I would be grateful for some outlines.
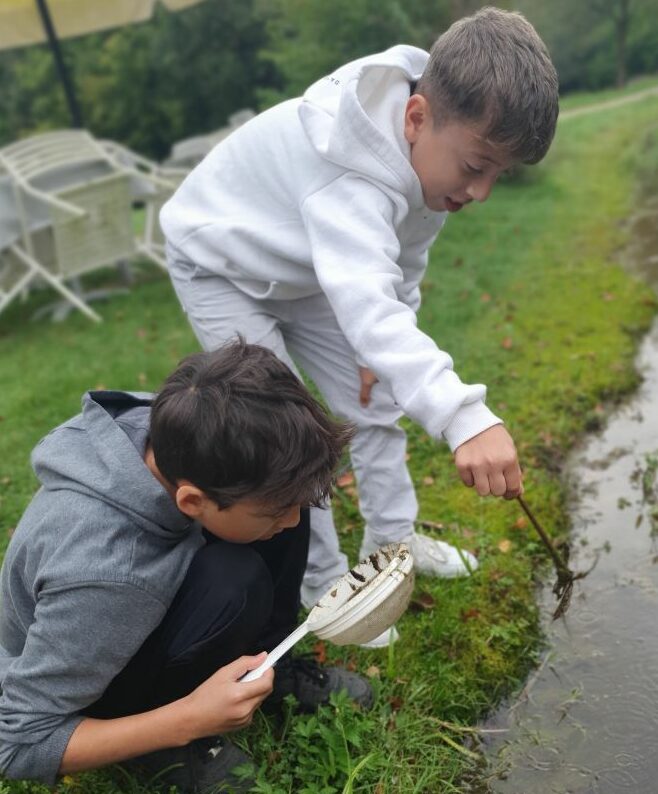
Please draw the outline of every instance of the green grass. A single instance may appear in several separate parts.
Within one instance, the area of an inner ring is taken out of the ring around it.
[[[584,91],[571,92],[565,95],[560,98],[560,108],[562,111],[569,110],[614,99],[632,94],[650,88],[658,87],[658,75],[645,75],[633,78],[622,88],[611,88],[599,91],[584,92]]]
[[[652,293],[615,264],[626,238],[622,221],[631,213],[641,169],[657,161],[656,99],[605,112],[564,122],[547,162],[498,187],[490,203],[465,210],[451,220],[432,251],[420,319],[421,327],[454,356],[456,368],[465,381],[488,383],[490,406],[504,416],[517,443],[526,473],[526,499],[557,537],[568,530],[561,470],[566,453],[580,433],[601,423],[602,409],[637,385],[633,357],[639,335],[646,330],[657,308]],[[340,698],[316,715],[275,721],[261,716],[240,737],[257,761],[259,792],[369,792],[373,794],[458,792],[462,776],[478,765],[461,745],[462,734],[454,726],[471,725],[523,681],[542,647],[534,598],[535,571],[545,556],[515,504],[480,498],[459,483],[448,450],[430,440],[421,428],[408,423],[411,471],[418,488],[421,520],[442,523],[438,536],[476,550],[481,564],[473,578],[455,581],[418,580],[416,602],[399,624],[402,638],[391,654],[326,647],[327,656],[374,676],[379,698],[372,713],[361,714]],[[36,485],[28,464],[29,450],[46,431],[78,410],[80,393],[91,387],[155,389],[180,356],[197,348],[165,277],[146,267],[136,289],[99,307],[106,321],[97,327],[75,314],[61,325],[29,322],[31,311],[51,295],[37,295],[0,316],[0,532],[6,540]],[[57,790],[102,794],[150,792],[113,770],[68,778]],[[354,558],[362,528],[352,493],[340,491],[335,499],[342,544]],[[36,785],[0,783],[0,794],[36,794],[47,790]]]

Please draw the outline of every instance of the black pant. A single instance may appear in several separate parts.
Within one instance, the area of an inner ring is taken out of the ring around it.
[[[142,712],[185,696],[222,666],[243,655],[271,649],[295,628],[300,604],[300,587],[307,560],[309,537],[309,510],[302,510],[300,524],[277,535],[270,540],[246,545],[229,543],[206,533],[206,544],[195,555],[184,580],[164,618],[123,671],[116,676],[102,697],[85,712],[88,716],[110,718]]]

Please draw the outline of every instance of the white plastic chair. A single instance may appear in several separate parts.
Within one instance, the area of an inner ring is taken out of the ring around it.
[[[69,288],[66,282],[94,270],[130,259],[139,251],[150,254],[139,246],[134,234],[132,214],[134,183],[149,184],[154,194],[159,188],[159,180],[151,174],[140,171],[135,165],[121,163],[112,151],[83,130],[64,130],[35,136],[0,149],[0,178],[4,185],[0,198],[8,211],[0,228],[0,311],[36,277],[46,280],[71,304],[97,322],[101,318],[85,301],[84,296]],[[17,275],[18,263],[22,264],[22,275]],[[163,260],[150,256],[162,267]]]

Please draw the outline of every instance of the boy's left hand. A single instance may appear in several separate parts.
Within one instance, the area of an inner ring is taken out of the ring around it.
[[[361,406],[366,407],[369,405],[373,386],[378,382],[378,378],[371,370],[366,367],[359,366],[360,387],[359,400]]]
[[[503,425],[498,424],[487,429],[460,445],[455,452],[455,463],[461,478],[466,486],[475,488],[480,496],[485,496],[490,494],[508,499],[514,498],[523,493],[522,474],[513,440]]]

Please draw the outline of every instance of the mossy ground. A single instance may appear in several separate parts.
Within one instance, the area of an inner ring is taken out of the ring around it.
[[[633,358],[638,338],[648,327],[657,307],[652,293],[617,264],[639,177],[658,162],[657,98],[562,122],[548,160],[499,185],[488,205],[468,208],[450,221],[434,247],[424,287],[420,326],[454,356],[456,369],[465,381],[488,383],[488,404],[504,418],[517,442],[525,469],[526,498],[557,538],[568,531],[560,471],[566,453],[579,434],[600,424],[608,407],[637,384]],[[541,643],[534,594],[535,575],[545,556],[514,502],[480,498],[460,484],[447,449],[429,439],[422,429],[408,422],[411,473],[418,487],[421,520],[443,525],[429,532],[477,551],[481,566],[473,577],[455,581],[418,580],[415,604],[399,624],[402,640],[388,653],[325,648],[315,649],[373,677],[380,696],[373,712],[361,715],[340,699],[314,717],[291,717],[277,722],[260,717],[242,737],[260,765],[258,792],[459,792],[459,779],[476,761],[445,722],[469,726],[521,682],[535,662]],[[46,431],[78,410],[80,393],[92,387],[155,389],[181,356],[197,348],[165,277],[146,267],[137,287],[100,308],[106,322],[97,327],[77,315],[58,325],[28,320],[35,307],[53,296],[37,295],[0,316],[0,529],[5,543],[36,485],[28,464],[29,450]],[[66,778],[57,788],[102,794],[150,791],[116,770]],[[340,488],[335,502],[342,544],[354,558],[362,528],[352,491]],[[0,783],[0,794],[36,794],[46,789],[28,783]]]

